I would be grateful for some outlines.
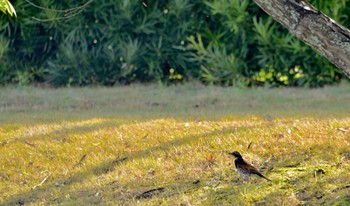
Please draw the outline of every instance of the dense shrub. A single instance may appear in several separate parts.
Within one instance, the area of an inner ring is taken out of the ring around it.
[[[123,84],[135,81],[145,82],[154,81],[169,82],[182,81],[194,78],[210,84],[235,85],[245,86],[256,85],[320,86],[337,82],[344,78],[343,73],[325,59],[314,52],[307,46],[295,38],[263,12],[251,0],[181,0],[147,1],[133,0],[125,1],[95,0],[83,10],[73,10],[73,16],[65,18],[66,13],[58,11],[63,9],[74,8],[84,3],[77,1],[56,1],[38,0],[33,3],[53,10],[45,10],[37,8],[24,1],[18,1],[14,3],[18,16],[17,20],[2,14],[0,24],[0,84],[16,83],[21,84],[28,84],[32,82],[45,82],[59,86],[98,84],[105,85]],[[327,1],[313,0],[314,5],[344,25],[349,27],[349,3],[344,0]]]

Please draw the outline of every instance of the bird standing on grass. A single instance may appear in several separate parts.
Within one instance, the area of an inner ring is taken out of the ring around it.
[[[253,166],[248,163],[244,160],[239,152],[235,151],[231,153],[227,153],[235,157],[235,165],[237,169],[238,172],[249,179],[250,175],[254,174],[265,179],[269,181],[271,181],[271,180],[263,175]]]

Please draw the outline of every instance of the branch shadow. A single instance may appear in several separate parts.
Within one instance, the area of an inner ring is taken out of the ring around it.
[[[115,120],[104,120],[106,121],[90,124],[82,125],[68,126],[64,126],[64,125],[60,128],[55,129],[51,129],[51,131],[45,132],[35,135],[30,134],[30,129],[23,131],[17,130],[13,132],[16,133],[26,133],[22,135],[16,135],[19,137],[12,138],[8,140],[3,140],[0,145],[0,148],[6,145],[8,145],[15,142],[19,142],[24,143],[28,145],[28,141],[44,140],[48,137],[50,137],[50,140],[60,140],[65,141],[68,134],[80,134],[93,131],[102,129],[115,128],[119,127],[123,125],[124,125],[128,124],[126,123],[115,122]]]

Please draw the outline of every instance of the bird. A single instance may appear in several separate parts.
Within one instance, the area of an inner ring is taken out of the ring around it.
[[[227,153],[235,157],[235,166],[238,172],[244,176],[245,177],[249,179],[250,177],[250,175],[257,175],[262,178],[267,179],[265,180],[271,181],[271,180],[260,173],[255,167],[248,163],[243,159],[241,154],[237,151],[233,151],[235,152]]]

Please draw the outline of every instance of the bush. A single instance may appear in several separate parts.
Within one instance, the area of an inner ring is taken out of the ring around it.
[[[45,82],[58,86],[98,84],[103,85],[125,84],[136,81],[143,82],[155,81],[162,82],[177,82],[195,78],[209,84],[248,86],[255,85],[286,86],[320,86],[340,81],[345,76],[329,62],[294,37],[260,10],[254,3],[248,0],[214,0],[198,1],[180,0],[146,1],[132,0],[119,2],[108,0],[95,0],[82,10],[73,9],[66,13],[59,11],[70,8],[78,8],[79,3],[72,1],[53,1],[39,0],[35,3],[52,10],[45,10],[34,7],[24,1],[15,1],[18,18],[13,19],[5,15],[1,16],[0,27],[1,36],[0,41],[0,84],[16,83],[27,84],[34,82]],[[315,5],[344,25],[349,27],[349,10],[346,1],[329,1],[313,0]]]

